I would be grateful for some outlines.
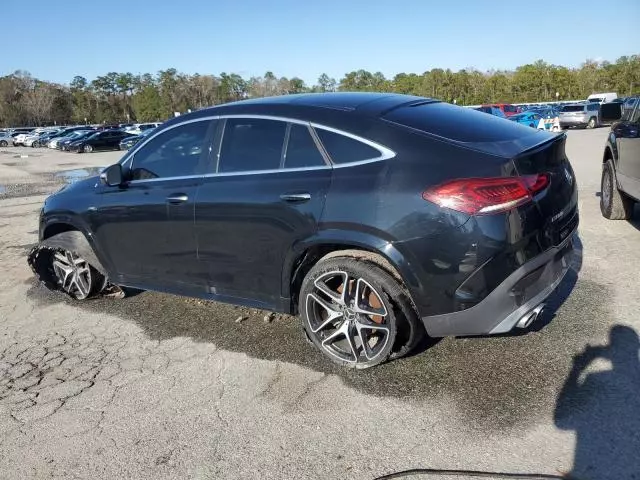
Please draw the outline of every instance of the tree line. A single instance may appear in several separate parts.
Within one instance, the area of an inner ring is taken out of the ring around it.
[[[208,74],[184,74],[172,68],[153,74],[140,74],[111,72],[90,81],[81,76],[75,76],[67,86],[33,78],[28,72],[18,71],[0,78],[0,126],[31,126],[93,123],[162,121],[173,116],[174,112],[182,112],[241,99],[308,92],[361,91],[394,92],[436,98],[461,105],[501,102],[517,103],[583,99],[593,92],[617,92],[621,97],[640,93],[640,55],[619,57],[615,62],[586,60],[578,69],[550,64],[541,60],[510,70],[494,70],[482,72],[472,68],[455,71],[436,68],[421,74],[401,73],[387,79],[382,73],[363,70],[348,72],[338,81],[325,74],[320,75],[315,85],[309,86],[300,78],[277,77],[272,71],[261,77],[244,78],[234,73]]]

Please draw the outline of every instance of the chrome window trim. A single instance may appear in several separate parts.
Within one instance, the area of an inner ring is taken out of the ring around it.
[[[386,160],[395,157],[396,153],[392,150],[375,142],[367,139],[336,128],[326,126],[312,122],[309,124],[315,129],[319,129],[328,131],[347,137],[365,144],[379,151],[381,155],[370,159],[366,159],[358,161],[341,163],[340,164],[333,162],[334,167],[340,167],[356,165],[378,161]]]
[[[329,170],[333,167],[326,165],[322,166],[281,169],[257,170],[238,172],[224,172],[207,174],[157,178],[147,179],[132,180],[127,183],[132,184],[137,184],[151,182],[168,181],[172,180],[200,178],[202,179],[209,178],[234,176],[253,175],[294,172],[318,170]]]
[[[396,153],[392,150],[375,142],[348,132],[321,124],[288,117],[256,114],[226,114],[195,118],[177,123],[161,130],[148,137],[140,144],[135,146],[120,164],[124,167],[130,162],[132,163],[137,152],[156,137],[174,128],[191,123],[202,121],[223,120],[230,118],[250,118],[280,121],[307,126],[308,129],[327,164],[322,166],[243,171],[239,172],[218,172],[222,144],[226,127],[226,122],[224,122],[216,156],[215,166],[216,172],[200,175],[191,175],[148,179],[130,180],[129,184],[139,184],[149,182],[167,181],[180,179],[205,178],[249,175],[270,174],[284,172],[294,172],[320,170],[335,168],[343,168],[387,160],[395,157]],[[322,129],[336,134],[345,136],[365,144],[379,151],[380,156],[353,162],[337,163],[330,161],[330,157],[322,145],[320,140],[317,136],[315,129]],[[214,146],[210,145],[210,149]]]

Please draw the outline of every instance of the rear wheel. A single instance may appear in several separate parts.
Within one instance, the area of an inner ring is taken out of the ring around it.
[[[623,193],[618,190],[615,174],[615,171],[612,160],[607,160],[603,167],[601,182],[600,208],[603,216],[608,219],[613,220],[625,220],[630,218],[633,212],[635,202]]]
[[[327,357],[335,363],[352,368],[367,368],[381,363],[392,357],[406,354],[420,339],[422,330],[407,328],[406,312],[413,316],[411,320],[417,319],[406,293],[400,283],[384,270],[369,262],[346,256],[322,259],[309,271],[302,284],[299,299],[299,310],[304,330],[311,342]],[[402,343],[399,349],[396,340]]]
[[[0,140],[0,147],[6,147],[8,146],[8,142],[4,140]]]
[[[86,145],[83,147],[83,151],[86,153],[91,153],[93,151],[93,147],[90,145]]]
[[[588,122],[585,128],[592,129],[596,127],[596,121],[595,117],[591,117]]]

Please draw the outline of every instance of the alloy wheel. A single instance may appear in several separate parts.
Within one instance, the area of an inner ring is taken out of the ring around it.
[[[91,153],[93,149],[91,145],[85,145],[84,148],[84,152],[87,153]]]
[[[322,349],[328,354],[343,362],[355,364],[376,361],[380,356],[389,354],[385,350],[390,338],[390,329],[387,323],[389,314],[380,294],[368,281],[343,271],[330,271],[315,279],[312,292],[306,296],[306,314],[309,324],[309,334],[315,335]]]
[[[88,262],[81,257],[71,252],[65,251],[59,251],[54,253],[52,265],[58,284],[64,291],[78,300],[82,300],[86,298],[90,295],[92,287],[92,273]]]
[[[6,147],[8,146],[8,142],[7,142],[3,140],[1,141],[0,142],[0,147]]]

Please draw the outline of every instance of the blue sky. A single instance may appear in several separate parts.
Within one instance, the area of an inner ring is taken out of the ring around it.
[[[171,0],[71,0],[55,2],[48,0],[2,0],[0,42],[5,48],[0,58],[0,76],[22,69],[41,79],[67,83],[77,74],[90,79],[110,71],[144,73],[172,67],[187,73],[238,73],[245,77],[272,71],[278,76],[299,76],[312,85],[323,71],[339,80],[344,73],[361,68],[391,76],[399,72],[421,73],[435,67],[458,69],[472,66],[481,70],[511,68],[540,59],[556,64],[577,66],[587,58],[613,61],[621,55],[640,53],[640,0],[579,1],[467,0]]]

